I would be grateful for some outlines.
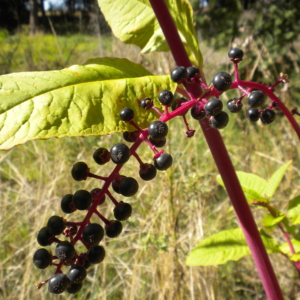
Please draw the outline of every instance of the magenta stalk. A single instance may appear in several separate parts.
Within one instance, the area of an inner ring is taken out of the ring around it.
[[[200,122],[203,132],[213,156],[216,164],[229,196],[251,252],[265,291],[269,300],[284,300],[282,293],[267,253],[260,236],[251,212],[237,177],[233,166],[221,136],[217,130],[211,128],[206,118],[205,120]],[[177,65],[187,67],[191,65],[174,23],[167,7],[163,0],[150,0],[151,5],[163,31]],[[199,86],[186,84],[186,89],[193,95],[194,99],[198,98],[202,92]]]

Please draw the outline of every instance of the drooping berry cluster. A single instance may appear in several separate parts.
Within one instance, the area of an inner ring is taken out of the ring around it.
[[[38,249],[33,256],[33,264],[40,269],[44,269],[51,265],[56,267],[55,274],[47,280],[38,283],[38,288],[47,283],[49,292],[59,294],[65,291],[74,294],[81,290],[83,281],[87,275],[87,270],[91,265],[101,263],[105,257],[105,249],[100,244],[105,235],[109,238],[114,238],[122,233],[122,222],[127,220],[132,214],[132,208],[130,204],[122,201],[118,202],[109,191],[110,186],[116,193],[128,198],[135,195],[139,188],[138,180],[121,174],[122,167],[133,156],[139,164],[139,175],[142,180],[147,181],[154,179],[159,171],[164,171],[170,168],[173,162],[172,156],[163,150],[159,151],[157,149],[165,146],[169,130],[167,121],[181,115],[186,127],[186,136],[190,138],[194,135],[195,130],[190,129],[186,117],[187,110],[191,109],[191,116],[198,121],[207,118],[211,127],[215,129],[222,129],[228,124],[229,116],[223,109],[223,103],[220,99],[220,95],[227,90],[234,88],[242,91],[242,96],[227,101],[227,107],[230,112],[235,113],[239,112],[243,106],[242,101],[246,96],[249,108],[246,112],[246,116],[252,123],[260,119],[264,125],[271,123],[275,118],[275,112],[276,102],[272,99],[272,105],[261,110],[257,109],[264,103],[267,91],[272,91],[278,83],[287,81],[287,75],[281,75],[280,79],[271,87],[256,83],[240,81],[238,71],[238,64],[243,60],[243,53],[242,49],[232,48],[227,55],[234,64],[235,81],[232,81],[231,75],[225,72],[218,72],[208,87],[202,79],[200,71],[197,67],[176,67],[171,73],[171,79],[178,84],[199,84],[203,90],[201,98],[195,99],[176,96],[169,90],[163,90],[158,94],[157,99],[163,107],[163,112],[154,106],[154,100],[150,98],[142,99],[140,103],[142,109],[153,110],[160,116],[158,120],[154,121],[145,129],[140,128],[134,120],[135,116],[134,110],[128,107],[123,108],[119,115],[120,120],[133,126],[136,130],[132,132],[123,132],[124,141],[134,144],[129,148],[125,143],[118,143],[112,146],[110,150],[100,147],[93,154],[93,160],[100,165],[104,165],[110,161],[116,165],[109,177],[102,177],[92,173],[85,162],[77,162],[72,168],[71,174],[74,180],[81,181],[91,178],[97,179],[103,182],[103,186],[89,191],[80,189],[73,194],[66,194],[61,200],[61,210],[66,214],[76,214],[76,210],[88,212],[82,222],[69,222],[61,216],[51,216],[46,225],[38,233],[37,240],[40,246],[45,247],[56,245],[54,250],[43,248]],[[147,143],[154,154],[152,164],[143,162],[137,153],[138,148],[142,142]],[[114,205],[113,213],[114,219],[106,219],[99,211],[107,197]],[[77,242],[81,242],[87,250],[79,254],[75,247]],[[104,225],[90,222],[91,216],[96,214]],[[67,271],[63,273],[64,267],[68,267]]]

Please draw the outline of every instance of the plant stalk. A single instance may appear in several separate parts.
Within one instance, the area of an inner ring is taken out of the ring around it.
[[[220,174],[222,178],[240,224],[251,252],[265,291],[269,300],[284,300],[283,296],[272,266],[256,225],[250,209],[239,182],[235,171],[219,131],[211,128],[207,119],[204,119],[200,124]],[[150,0],[151,5],[163,31],[177,65],[186,67],[191,66],[189,59],[180,38],[167,6],[163,0]],[[192,95],[195,100],[203,93],[199,85],[187,84],[185,86],[188,92]]]

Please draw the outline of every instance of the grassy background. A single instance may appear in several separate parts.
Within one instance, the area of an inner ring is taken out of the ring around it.
[[[166,151],[172,154],[175,162],[170,170],[160,173],[152,182],[143,182],[137,174],[138,166],[133,157],[122,170],[122,174],[136,178],[140,185],[139,192],[132,198],[123,198],[116,194],[116,199],[129,201],[133,208],[132,218],[123,223],[123,233],[116,239],[105,239],[100,243],[107,249],[104,262],[89,269],[83,290],[76,296],[57,296],[49,294],[46,286],[37,291],[35,283],[51,277],[53,268],[41,270],[35,268],[32,262],[33,253],[40,247],[36,241],[37,233],[51,215],[63,215],[60,209],[60,200],[66,194],[82,189],[90,190],[102,184],[93,179],[78,183],[72,180],[70,173],[72,165],[79,160],[87,162],[92,171],[102,176],[109,175],[113,167],[111,162],[101,168],[93,162],[92,153],[100,146],[110,148],[114,143],[123,141],[121,134],[101,137],[55,139],[29,142],[6,152],[0,152],[1,191],[0,212],[0,299],[20,299],[148,299],[158,300],[171,299],[201,299],[205,300],[238,299],[266,299],[251,257],[246,258],[220,266],[204,267],[185,267],[185,257],[201,239],[224,229],[234,228],[238,225],[227,196],[215,179],[218,173],[198,124],[188,116],[189,124],[197,131],[193,139],[185,138],[183,122],[178,117],[170,122],[170,130]],[[25,36],[7,36],[3,31],[0,36],[0,64],[2,73],[35,70],[57,69],[84,62],[89,58],[99,56],[110,56],[123,57],[142,64],[149,70],[158,74],[167,74],[175,66],[170,55],[162,53],[141,55],[136,47],[124,45],[111,37],[65,36],[43,35],[33,38]],[[300,155],[297,137],[284,117],[279,112],[275,122],[267,126],[252,124],[245,120],[245,109],[239,115],[230,115],[230,124],[221,132],[236,169],[257,174],[267,179],[282,164],[292,159],[293,163],[273,200],[277,208],[285,209],[288,201],[300,193],[299,170]],[[300,299],[299,288],[299,279],[293,266],[286,258],[273,254],[271,258],[286,299]],[[202,45],[205,67],[204,71],[208,80],[220,70],[220,63],[226,63],[227,49],[217,51]],[[138,152],[144,162],[151,162],[152,154],[147,145],[142,145]],[[112,218],[112,204],[107,201],[101,211],[107,218]],[[82,211],[67,216],[68,221],[78,221],[84,216]],[[292,109],[294,101],[286,92],[284,100]],[[261,211],[252,209],[258,224],[263,216]],[[283,241],[279,232],[274,232],[279,241]],[[225,102],[229,95],[221,95]],[[226,69],[231,71],[231,65],[227,64]]]

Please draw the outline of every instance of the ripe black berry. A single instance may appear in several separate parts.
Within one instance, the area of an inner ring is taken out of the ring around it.
[[[80,283],[85,279],[87,275],[87,271],[86,270],[83,266],[76,265],[72,267],[71,267],[68,273],[67,272],[67,276],[72,283],[76,283],[76,284]]]
[[[74,245],[67,241],[63,241],[58,243],[55,249],[55,253],[58,258],[58,259],[63,260],[70,260],[74,257],[75,253],[75,250]]]
[[[226,112],[222,111],[220,113],[214,116],[212,116],[209,118],[209,122],[211,127],[217,129],[221,129],[227,126],[229,119],[228,114]]]
[[[105,201],[105,195],[102,196],[100,200],[100,194],[102,190],[100,188],[96,188],[91,191],[90,192],[93,201],[97,201],[98,202],[98,206],[104,203]]]
[[[258,121],[260,114],[258,109],[256,108],[250,108],[246,111],[246,115],[247,119],[251,122],[255,122]]]
[[[92,202],[92,197],[90,193],[88,191],[84,190],[79,190],[75,192],[73,196],[72,201],[74,207],[79,210],[85,210],[89,208]]]
[[[207,115],[214,116],[218,114],[222,111],[223,107],[223,105],[222,101],[219,99],[214,98],[210,100],[205,104],[204,109]]]
[[[86,226],[83,231],[82,236],[85,242],[86,241],[88,244],[93,245],[98,245],[103,238],[104,234],[104,230],[102,226],[96,223],[91,223]]]
[[[171,106],[174,98],[174,96],[172,92],[168,90],[164,90],[159,93],[158,98],[161,103],[162,104],[166,106]]]
[[[111,238],[114,238],[118,236],[122,231],[122,223],[119,221],[115,220],[111,220],[105,227],[106,235]],[[90,259],[89,260],[93,263]]]
[[[59,216],[53,216],[48,219],[47,226],[49,233],[53,235],[58,235],[62,233],[65,228],[65,222],[63,218]]]
[[[188,75],[187,70],[186,68],[182,66],[179,66],[172,70],[171,75],[171,80],[177,83],[181,83],[187,80],[188,79]]]
[[[126,141],[131,143],[135,142],[138,138],[140,134],[139,131],[129,132],[125,131],[124,133],[123,131],[123,137]]]
[[[154,165],[148,164],[142,164],[144,165],[140,165],[139,175],[143,180],[148,181],[154,179],[156,177],[157,171]]]
[[[120,115],[119,115],[121,120],[126,122],[131,121],[134,117],[134,111],[132,109],[128,108],[125,108],[121,110]]]
[[[38,243],[42,246],[46,246],[51,245],[50,238],[54,235],[50,233],[47,227],[43,227],[38,233],[37,238]]]
[[[110,151],[110,155],[113,162],[117,164],[123,164],[127,162],[129,160],[130,156],[130,151],[127,145],[126,145],[122,143],[118,143],[113,146]]]
[[[72,194],[68,194],[64,196],[61,201],[61,208],[64,213],[69,214],[75,211],[75,207],[73,205],[72,200],[73,196]]]
[[[154,164],[155,168],[161,171],[166,170],[172,165],[173,159],[171,155],[167,153],[164,153],[159,156],[159,157],[154,159]]]
[[[200,78],[200,70],[196,67],[195,67],[191,66],[193,67],[189,67],[187,68],[188,78],[188,82],[194,82],[190,79],[196,78]]]
[[[33,259],[33,262],[36,267],[40,269],[44,269],[48,267],[52,262],[52,258],[50,252],[43,248],[39,249],[34,253]]]
[[[230,112],[235,113],[239,112],[242,109],[243,105],[242,103],[238,101],[240,99],[234,99],[236,98],[229,100],[227,103],[227,107]]]
[[[82,283],[74,284],[76,283],[71,283],[67,289],[65,290],[70,294],[74,294],[80,291],[82,287],[83,284]]]
[[[199,120],[201,120],[205,118],[206,117],[206,113],[203,107],[201,107],[203,106],[198,104],[193,107],[192,107],[191,111],[191,115],[194,119]]]
[[[98,245],[94,246],[92,246],[89,250],[87,255],[88,257],[88,261],[93,264],[97,264],[103,261],[105,257],[105,250],[102,246]]]
[[[82,162],[78,162],[74,165],[73,166],[71,172],[71,174],[74,180],[79,181],[86,180],[87,176],[87,171],[88,173],[89,169],[86,163]]]
[[[93,154],[93,158],[96,163],[100,165],[103,165],[107,163],[110,159],[110,155],[109,151],[105,148],[98,148]]]
[[[155,147],[160,148],[164,146],[165,146],[166,142],[166,138],[158,139],[154,139],[150,137],[149,140]]]
[[[262,91],[258,90],[256,90],[252,92],[251,93],[249,96],[247,101],[249,106],[253,108],[257,108],[262,105],[265,99],[265,95]]]
[[[155,121],[151,123],[150,124],[148,128],[148,132],[151,138],[156,139],[161,139],[167,136],[168,130],[168,126],[165,122],[161,121]]]
[[[141,103],[141,107],[145,109],[151,109],[149,108],[153,107],[153,100],[150,98],[146,98],[142,100]]]
[[[172,107],[172,111],[173,111],[182,106],[182,104],[188,101],[186,98],[180,97],[182,98],[175,99],[172,104],[171,109]],[[182,115],[184,115],[188,112],[186,111],[181,114]]]
[[[212,83],[215,89],[221,92],[228,91],[226,90],[230,89],[232,82],[231,75],[225,72],[218,72],[214,77],[212,81]]]
[[[121,202],[114,208],[114,215],[117,220],[122,221],[126,220],[130,217],[132,212],[132,208],[130,204],[129,203]]]
[[[120,175],[119,175],[112,181],[112,185],[111,183],[113,189],[116,193],[120,194],[120,190],[119,189],[121,181],[126,178],[126,176]]]
[[[125,177],[120,183],[119,188],[120,194],[122,194],[123,196],[130,197],[137,193],[139,187],[138,183],[134,178],[130,177]]]
[[[275,120],[276,117],[276,113],[272,110],[270,109],[266,109],[262,111],[260,115],[260,118],[263,124],[269,124]]]
[[[59,273],[57,273],[52,276],[48,283],[48,290],[50,293],[59,294],[63,293],[68,287],[70,283],[69,279],[68,278],[65,274]]]
[[[238,60],[242,60],[244,55],[244,54],[243,50],[242,50],[238,48],[233,48],[229,50],[228,55],[229,58],[234,61]]]

